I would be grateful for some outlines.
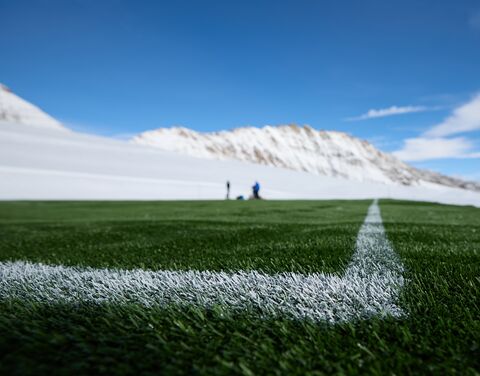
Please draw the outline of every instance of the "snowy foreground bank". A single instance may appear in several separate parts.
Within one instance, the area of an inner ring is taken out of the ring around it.
[[[250,195],[250,187],[257,179],[262,185],[262,195],[269,199],[335,199],[389,198],[431,201],[443,203],[480,206],[480,193],[435,185],[411,187],[345,180],[241,162],[200,159],[131,144],[122,141],[65,131],[52,130],[15,124],[0,124],[0,199],[105,199],[109,200],[132,199],[223,199],[225,195],[225,182],[229,179],[232,185],[231,197]]]

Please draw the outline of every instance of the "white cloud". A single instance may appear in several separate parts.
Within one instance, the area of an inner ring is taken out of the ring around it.
[[[433,127],[426,132],[425,132],[423,136],[428,137],[442,137],[476,130],[480,130],[480,94],[477,94],[471,101],[461,106],[454,110],[452,115],[448,117],[441,123]]]
[[[427,111],[430,109],[425,106],[390,106],[392,107],[381,109],[371,109],[364,114],[356,117],[347,118],[346,120],[351,121],[365,120],[375,118],[397,115],[412,113]]]
[[[405,161],[417,161],[448,158],[480,158],[480,152],[474,150],[475,146],[472,141],[464,137],[447,137],[453,135],[480,130],[480,94],[477,94],[472,100],[454,109],[453,113],[442,122],[432,127],[418,137],[406,139],[402,148],[392,154]]]
[[[464,137],[448,138],[412,138],[404,140],[404,145],[402,149],[393,153],[397,157],[405,161],[419,161],[435,159],[452,158],[480,158],[480,152],[474,152],[472,151],[474,147],[473,143]]]

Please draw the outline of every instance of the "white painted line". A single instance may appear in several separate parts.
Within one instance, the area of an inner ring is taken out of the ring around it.
[[[173,304],[183,306],[191,305],[209,308],[217,305],[232,311],[248,311],[261,317],[285,317],[335,323],[386,316],[401,317],[403,313],[397,302],[399,293],[404,283],[402,265],[386,237],[378,205],[375,200],[369,208],[368,213],[358,235],[354,255],[343,276],[318,273],[307,275],[289,272],[272,275],[254,271],[229,272],[116,270],[43,265],[20,261],[0,263],[0,299],[17,299],[51,304],[62,303],[107,303],[118,304],[135,303],[149,307],[156,306],[164,307]]]

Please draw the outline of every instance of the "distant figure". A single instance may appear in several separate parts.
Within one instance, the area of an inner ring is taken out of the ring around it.
[[[252,188],[253,194],[253,198],[256,199],[260,199],[261,197],[259,195],[260,186],[258,182],[255,182],[254,186]]]
[[[228,181],[227,180],[226,185],[227,192],[226,199],[229,200],[230,198],[230,182]]]

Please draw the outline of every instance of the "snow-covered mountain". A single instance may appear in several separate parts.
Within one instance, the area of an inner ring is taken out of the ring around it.
[[[426,171],[422,173],[423,180],[413,187],[416,170],[377,150],[367,143],[337,132],[319,132],[307,127],[268,127],[261,129],[247,128],[206,136],[184,129],[161,131],[171,138],[161,137],[167,151],[123,141],[69,131],[58,122],[33,105],[16,96],[3,86],[0,95],[0,199],[224,199],[226,192],[225,184],[227,180],[231,182],[231,197],[248,196],[255,181],[260,180],[262,196],[269,199],[335,199],[390,198],[429,201],[480,206],[480,192],[458,188],[447,178],[446,184],[439,184],[438,174],[429,179]],[[198,156],[222,159],[238,158],[242,160],[209,160]],[[214,140],[209,143],[205,140],[208,136]],[[404,184],[384,184],[397,181]],[[182,155],[176,151],[194,155]]]
[[[14,123],[39,127],[58,130],[66,130],[66,128],[58,121],[46,113],[36,106],[26,101],[15,94],[6,86],[0,83],[0,122],[9,123]]]
[[[165,128],[145,132],[133,138],[133,143],[157,147],[163,150],[176,152],[196,157],[224,160],[237,160],[307,172],[332,177],[339,177],[351,180],[418,186],[434,184],[480,191],[480,183],[468,182],[425,170],[415,168],[401,161],[392,155],[380,151],[368,142],[341,132],[316,130],[309,126],[284,125],[282,126],[266,126],[262,128],[244,127],[226,131],[202,133],[181,127]]]
[[[238,161],[222,161],[197,158],[108,138],[69,132],[65,132],[12,123],[0,126],[0,199],[100,199],[105,200],[141,199],[224,199],[226,192],[225,184],[228,179],[231,184],[231,197],[243,196],[248,197],[251,193],[251,186],[257,179],[261,185],[261,196],[267,199],[356,199],[389,198],[439,202],[443,203],[480,206],[480,192],[431,184],[427,187],[398,185],[369,182],[354,182],[344,179]]]

